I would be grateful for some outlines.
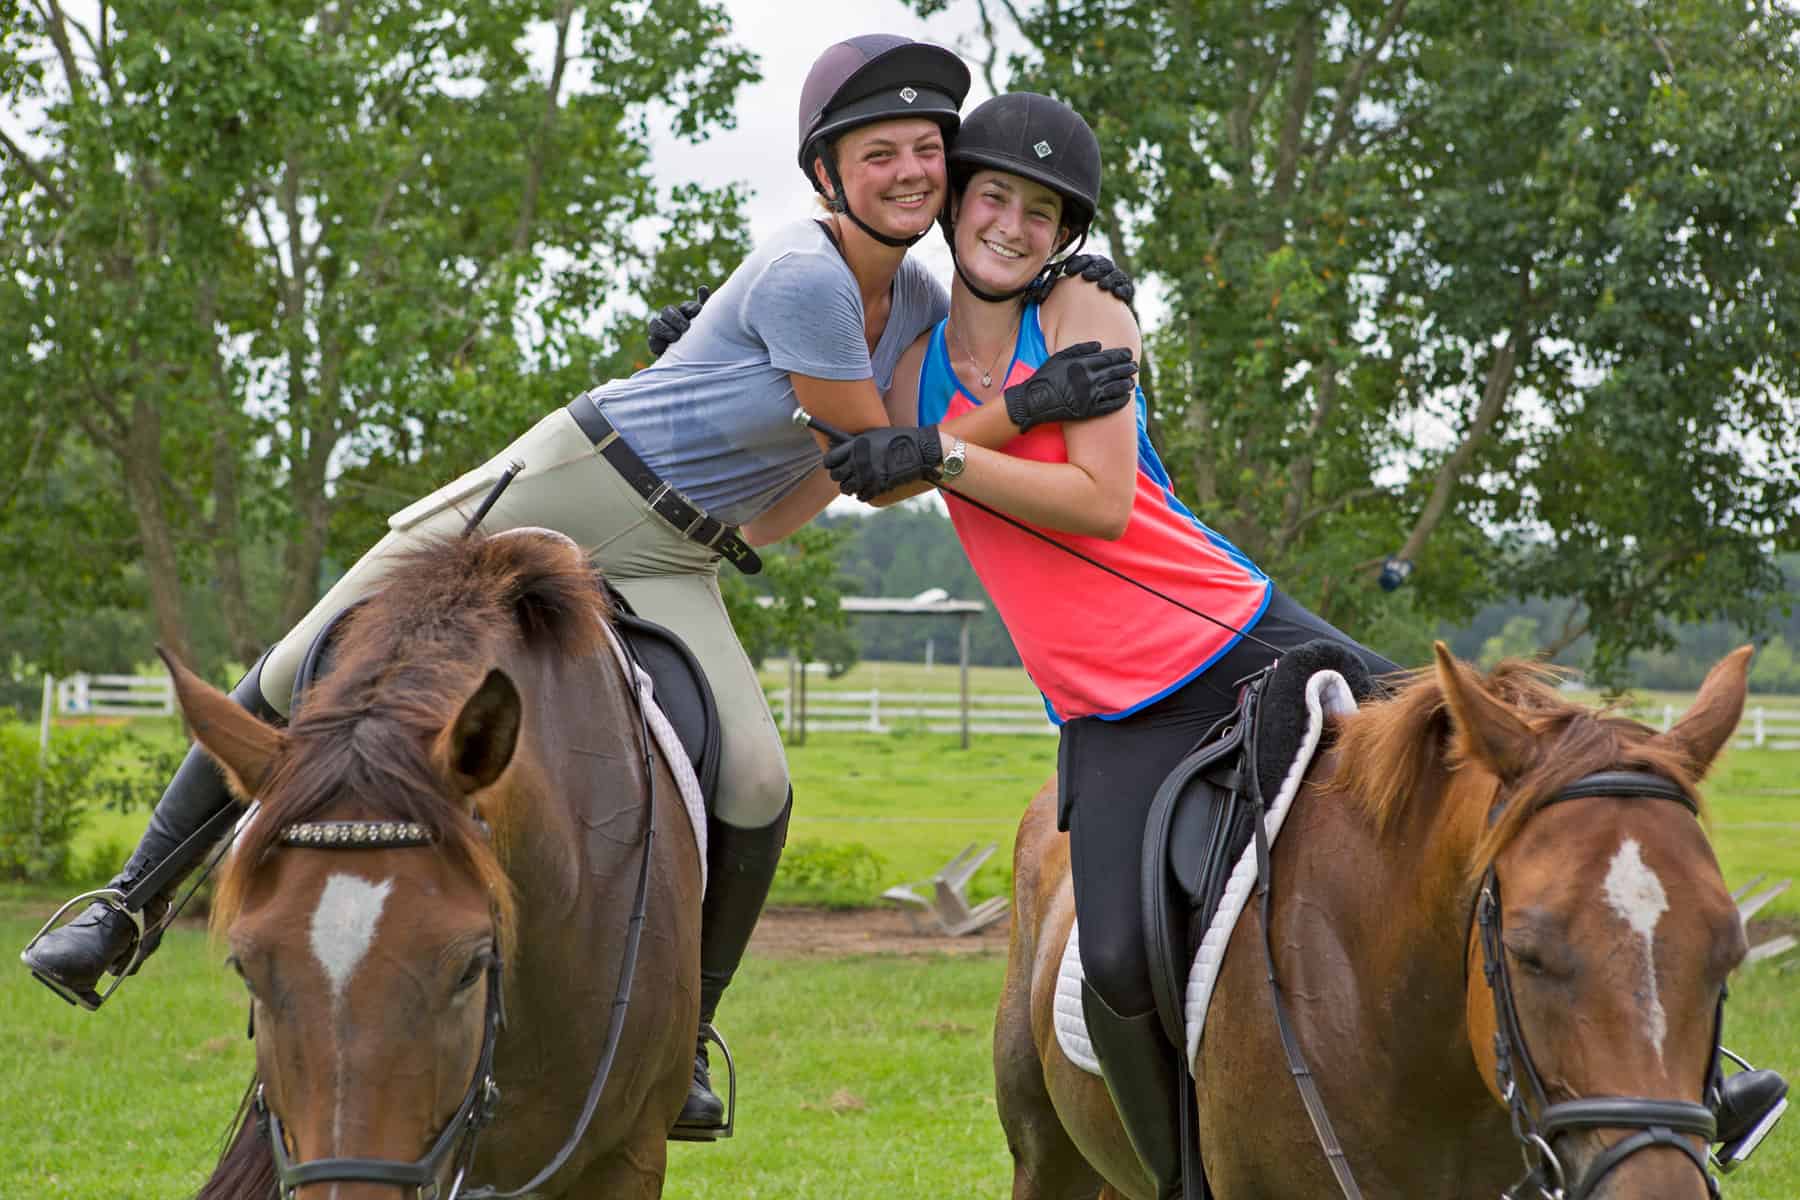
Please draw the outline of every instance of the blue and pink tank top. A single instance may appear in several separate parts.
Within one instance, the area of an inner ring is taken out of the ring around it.
[[[1057,724],[1086,715],[1117,720],[1165,697],[1200,675],[1234,645],[1240,636],[1047,545],[967,503],[947,489],[943,493],[962,545],[997,609],[1032,680],[1043,693],[1051,719]],[[1173,494],[1168,476],[1147,435],[1145,397],[1137,390],[1137,489],[1127,529],[1117,541],[1047,529],[1045,534],[1238,630],[1247,630],[1261,617],[1271,593],[1271,582],[1241,551],[1199,521]],[[919,381],[919,424],[941,423],[980,405],[951,370],[942,320],[933,330]],[[1027,379],[1049,357],[1035,303],[1025,307],[1005,386]],[[1061,424],[1045,424],[1016,438],[1002,449],[1019,458],[1050,462],[1068,461]]]

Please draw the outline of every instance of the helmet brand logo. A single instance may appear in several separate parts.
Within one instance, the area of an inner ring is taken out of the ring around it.
[[[915,101],[918,95],[916,90],[909,86],[901,89],[898,95],[904,102],[910,105]]]
[[[1051,145],[1047,141],[1041,140],[1033,146],[1033,150],[1040,159],[1047,157],[1053,152]]]

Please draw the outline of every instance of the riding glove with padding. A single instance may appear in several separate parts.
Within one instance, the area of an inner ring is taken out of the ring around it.
[[[648,342],[653,357],[659,357],[689,330],[692,320],[698,316],[710,295],[710,288],[702,284],[697,290],[695,298],[664,307],[648,324]]]
[[[866,502],[906,484],[922,480],[936,481],[942,460],[942,446],[937,425],[920,427],[881,427],[867,431],[829,449],[822,461],[842,492]]]
[[[1045,360],[1030,378],[1006,389],[1003,396],[1009,418],[1023,432],[1041,423],[1082,420],[1109,414],[1130,403],[1134,396],[1136,365],[1128,348],[1101,349],[1098,341],[1088,341],[1064,348]]]
[[[1058,283],[1065,279],[1078,277],[1112,294],[1123,303],[1130,305],[1135,295],[1135,283],[1132,277],[1110,259],[1101,255],[1075,254],[1053,265],[1024,294],[1024,298],[1030,303],[1042,303]]]

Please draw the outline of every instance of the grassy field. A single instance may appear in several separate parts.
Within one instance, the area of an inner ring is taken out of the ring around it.
[[[996,954],[950,958],[749,959],[732,994],[726,1026],[740,1064],[740,1136],[729,1144],[672,1147],[668,1195],[677,1198],[749,1197],[812,1200],[1005,1196],[1011,1173],[993,1108],[989,1039],[1003,963]],[[176,930],[144,978],[130,982],[102,1015],[64,1006],[15,967],[0,970],[0,1200],[48,1197],[111,1200],[188,1195],[206,1172],[251,1065],[241,992],[196,929]],[[868,900],[885,885],[924,877],[971,841],[1001,846],[974,884],[978,896],[1005,889],[1013,828],[1024,803],[1054,768],[1054,738],[979,738],[967,753],[949,736],[835,734],[791,750],[797,805],[787,864],[815,864],[810,874],[778,884],[776,902]],[[1728,880],[1740,884],[1756,874],[1800,879],[1800,754],[1739,750],[1730,752],[1707,789],[1714,808],[1713,837]],[[1727,1041],[1753,1059],[1800,1077],[1800,1002],[1793,972],[1776,963],[1739,972],[1729,1008]],[[1786,1200],[1800,1194],[1800,1133],[1789,1128],[1724,1185],[1726,1200]],[[51,906],[53,891],[0,887],[0,944],[9,958]],[[82,838],[90,855],[129,843],[145,817],[101,814]],[[1788,895],[1768,911],[1790,921],[1800,914],[1800,896]]]

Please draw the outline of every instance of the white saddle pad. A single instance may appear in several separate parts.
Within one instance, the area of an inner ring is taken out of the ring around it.
[[[1257,878],[1254,845],[1246,846],[1229,879],[1219,907],[1191,967],[1185,991],[1186,1051],[1190,1066],[1196,1058],[1207,1011],[1228,942]],[[1311,676],[1306,687],[1307,729],[1300,748],[1266,814],[1265,826],[1271,846],[1275,842],[1323,734],[1326,716],[1352,712],[1357,705],[1348,685],[1339,672],[1326,670]],[[1077,1067],[1098,1076],[1100,1069],[1087,1032],[1081,1004],[1081,984],[1084,977],[1079,955],[1078,923],[1073,921],[1060,965],[1054,997],[1053,1016],[1058,1043],[1066,1057]]]
[[[707,828],[705,804],[698,779],[685,747],[666,715],[655,700],[652,677],[628,659],[615,632],[609,623],[604,625],[612,649],[627,677],[634,680],[652,736],[677,783],[684,806],[693,828],[698,852],[702,892],[707,878]]]

